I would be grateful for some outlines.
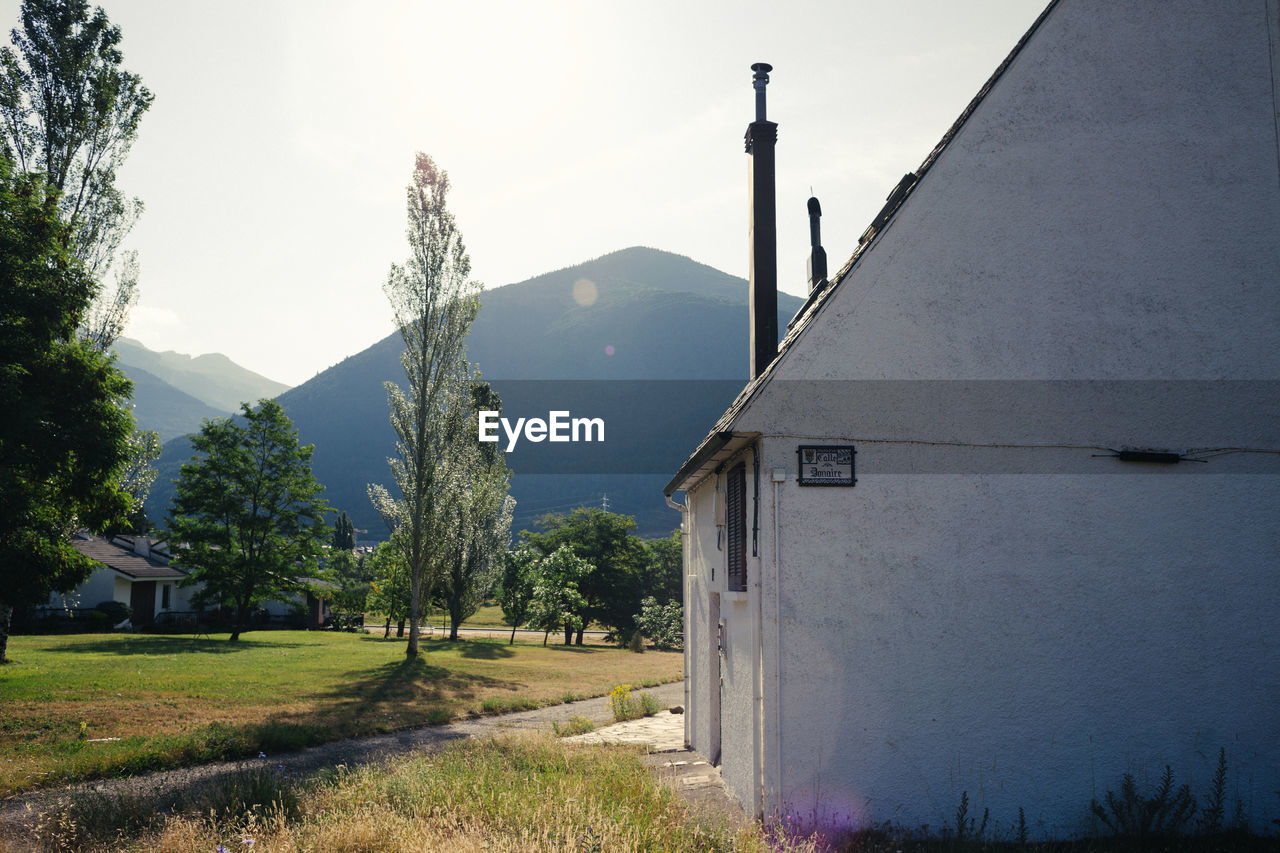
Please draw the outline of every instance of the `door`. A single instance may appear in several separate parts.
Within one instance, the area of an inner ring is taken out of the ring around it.
[[[135,581],[131,587],[130,606],[132,610],[132,622],[135,627],[149,626],[153,623],[155,611],[156,587],[156,581],[139,582]]]

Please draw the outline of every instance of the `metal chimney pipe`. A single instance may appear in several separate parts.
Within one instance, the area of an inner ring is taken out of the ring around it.
[[[821,244],[820,227],[821,209],[817,197],[811,197],[807,204],[810,222],[811,251],[808,261],[808,272],[809,292],[811,293],[827,279],[827,259],[825,251]]]
[[[776,215],[775,168],[774,153],[778,125],[765,119],[765,89],[772,66],[765,63],[752,64],[754,86],[756,94],[756,120],[747,127],[746,150],[749,155],[750,265],[749,300],[750,334],[750,377],[757,378],[776,357],[778,334],[777,303]]]
[[[765,63],[756,63],[751,66],[751,70],[755,72],[753,76],[753,84],[755,91],[755,122],[766,122],[766,100],[765,89],[769,81],[768,72],[772,71],[772,65]]]

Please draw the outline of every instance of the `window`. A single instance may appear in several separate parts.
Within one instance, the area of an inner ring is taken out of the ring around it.
[[[746,565],[746,471],[744,462],[740,462],[729,471],[726,486],[727,557],[728,561],[727,582],[729,591],[743,591],[747,590]]]
[[[169,609],[171,605],[171,584],[164,584],[162,587],[162,603],[161,605],[162,609]]]

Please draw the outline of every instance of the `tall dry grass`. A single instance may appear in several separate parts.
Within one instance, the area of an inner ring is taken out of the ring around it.
[[[207,797],[198,810],[176,808],[174,814],[157,816],[146,827],[114,828],[99,815],[93,831],[50,816],[39,833],[45,850],[96,850],[215,853],[220,845],[231,853],[324,851],[328,853],[407,853],[419,851],[567,851],[663,851],[812,851],[811,843],[768,839],[755,827],[734,831],[695,824],[677,795],[642,767],[636,749],[565,743],[543,734],[525,733],[500,738],[456,743],[434,754],[377,766],[335,769],[280,795],[280,803],[247,803],[230,796],[224,809],[207,808]]]

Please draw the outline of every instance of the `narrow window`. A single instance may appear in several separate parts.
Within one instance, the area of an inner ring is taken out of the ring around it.
[[[171,605],[171,584],[164,584],[162,587],[162,609],[169,609]]]
[[[727,577],[728,589],[732,591],[745,591],[747,587],[746,566],[746,474],[745,463],[741,462],[729,471],[727,481],[726,492],[727,556],[728,560]]]

